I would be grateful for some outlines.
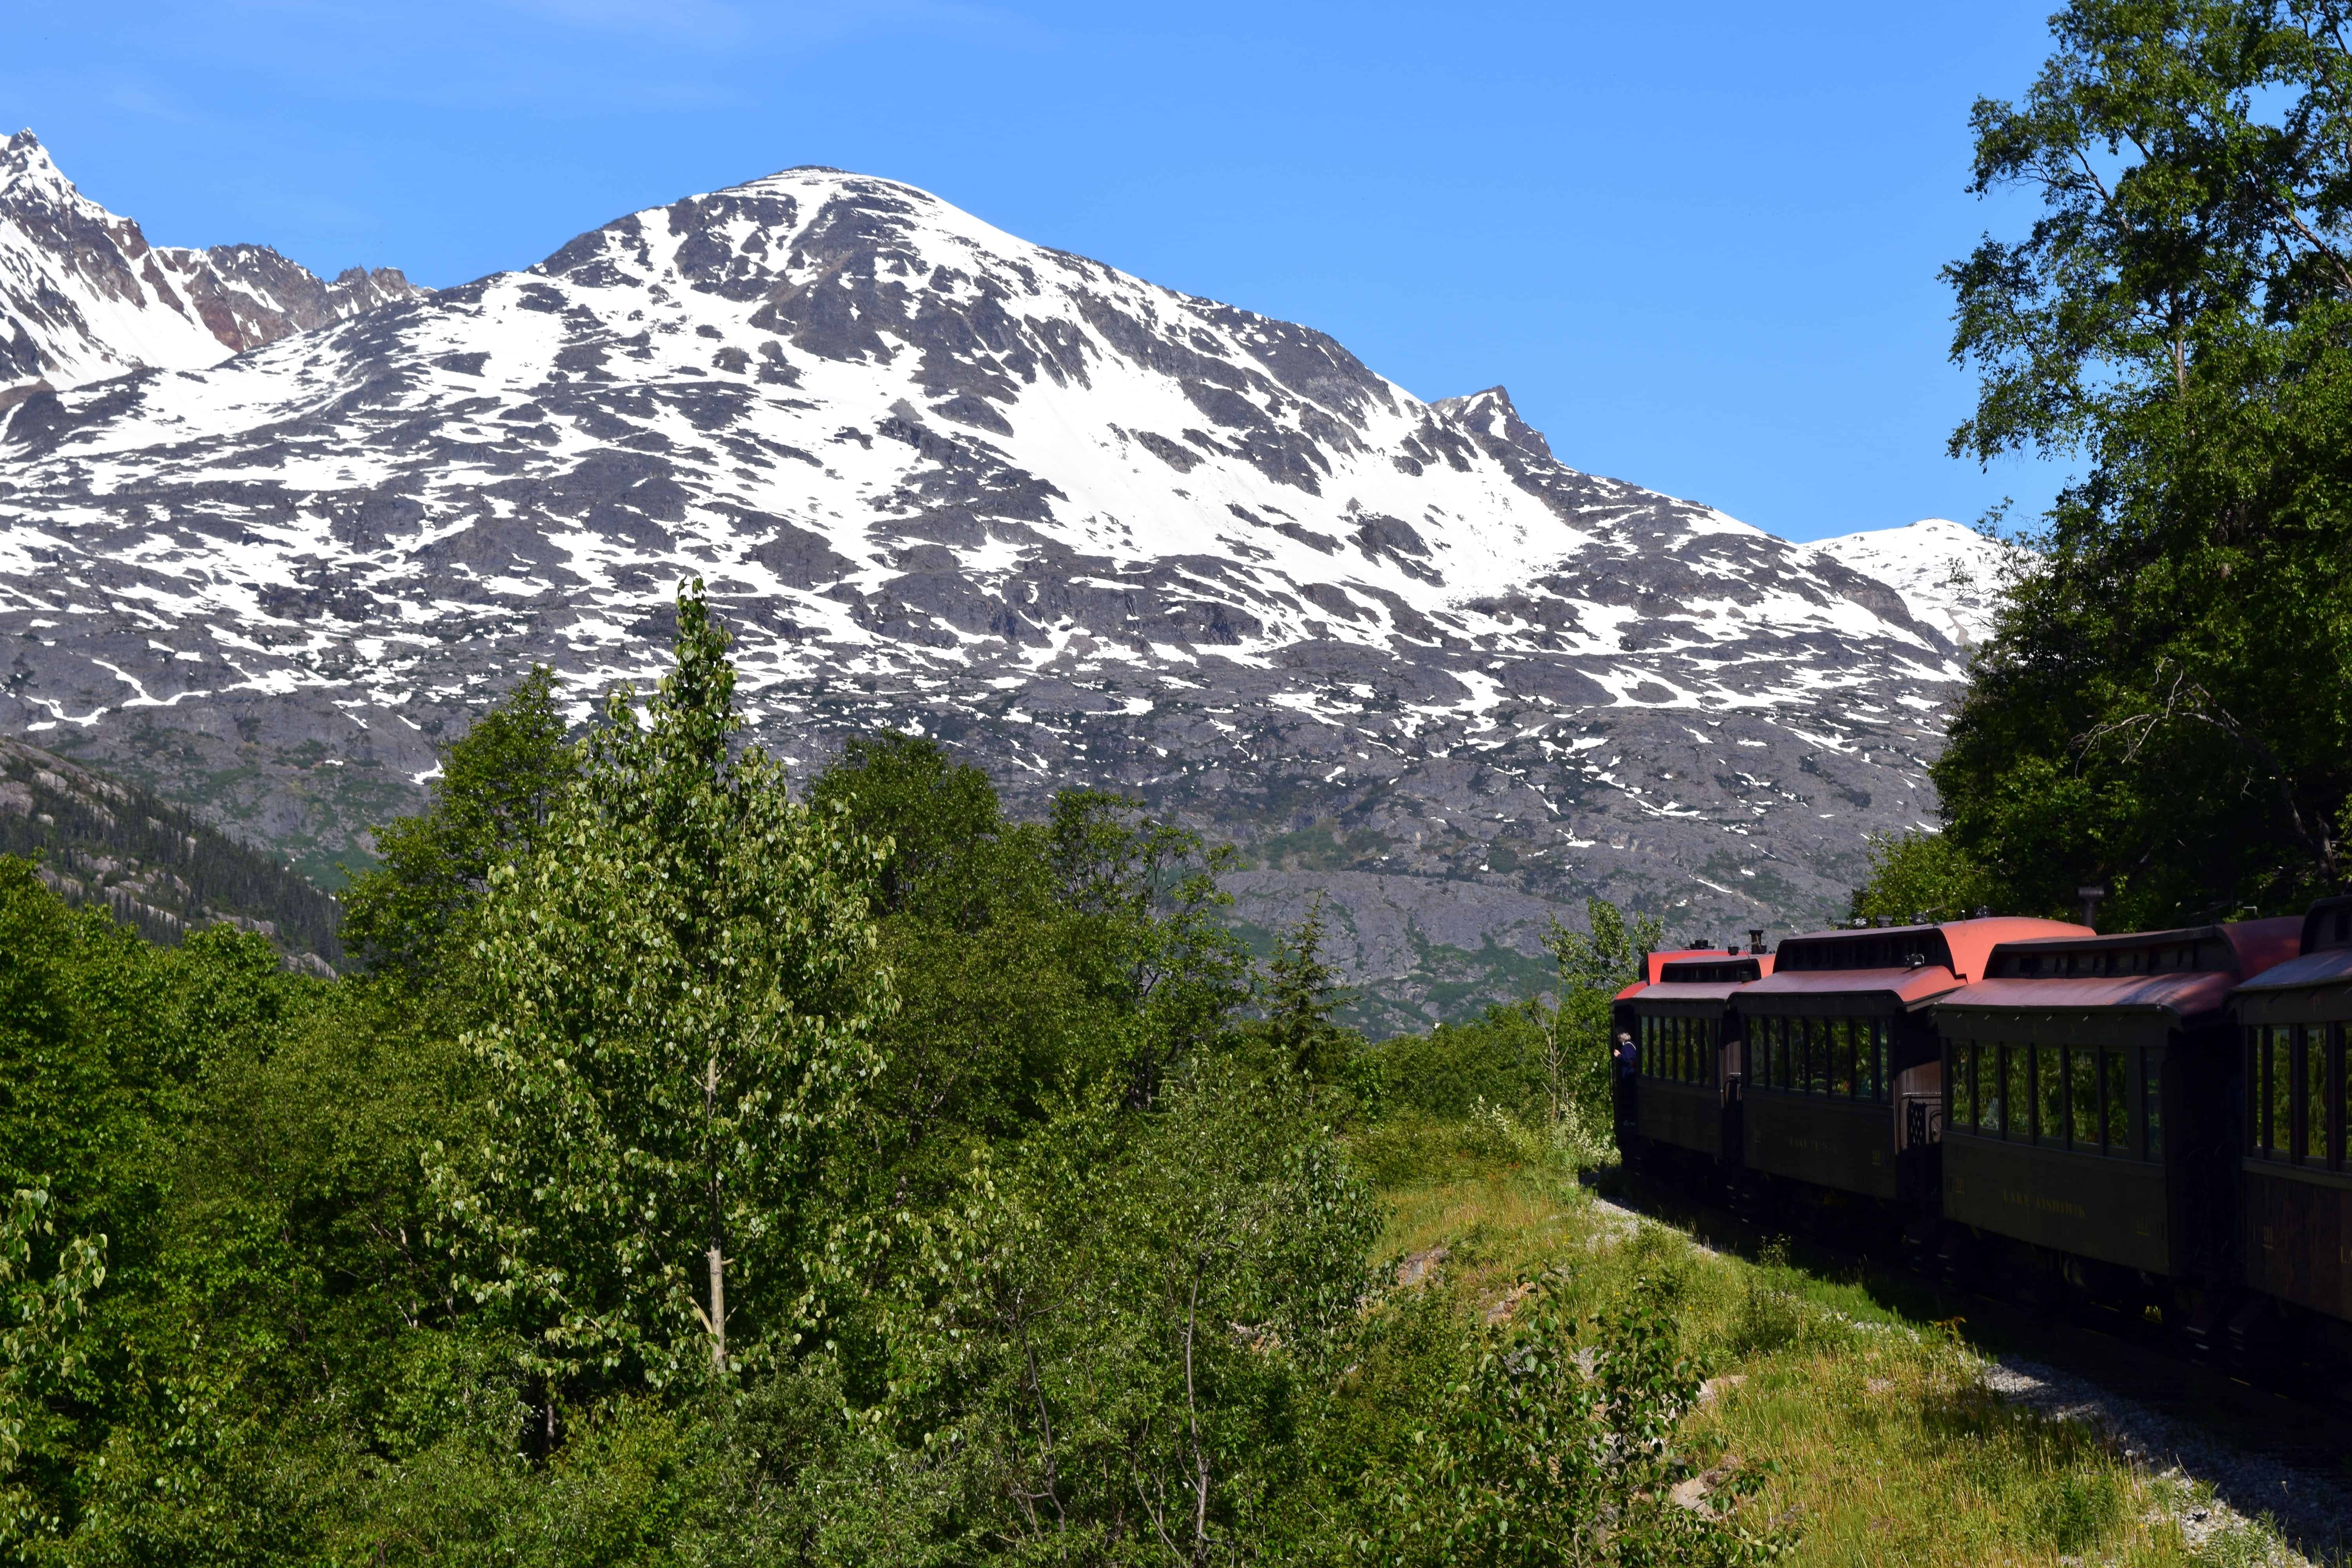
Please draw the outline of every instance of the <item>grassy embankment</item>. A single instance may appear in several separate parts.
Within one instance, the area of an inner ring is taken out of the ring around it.
[[[1359,1143],[1391,1209],[1384,1247],[1474,1320],[1493,1322],[1517,1280],[1556,1270],[1582,1311],[1602,1310],[1643,1274],[1675,1280],[1685,1350],[1712,1379],[1701,1407],[1684,1422],[1686,1452],[1699,1466],[1774,1467],[1756,1503],[1795,1532],[1797,1564],[2017,1564],[2231,1565],[2297,1561],[2264,1529],[2216,1510],[2221,1528],[2182,1526],[2210,1497],[2130,1462],[2095,1431],[2007,1405],[1982,1384],[1983,1360],[1946,1327],[1874,1295],[1862,1280],[1799,1269],[1776,1255],[1752,1260],[1696,1246],[1685,1236],[1597,1198],[1574,1164],[1499,1122],[1458,1129],[1431,1123],[1375,1129]]]

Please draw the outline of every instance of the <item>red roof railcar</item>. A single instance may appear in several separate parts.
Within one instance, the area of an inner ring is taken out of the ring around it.
[[[1740,1158],[1739,1031],[1730,1000],[1744,985],[1773,972],[1774,958],[1752,950],[1707,950],[1663,955],[1653,966],[1655,981],[1622,994],[1617,1012],[1619,1032],[1633,1038],[1638,1068],[1626,1153],[1647,1163],[1695,1155],[1712,1164],[1737,1163]]]
[[[2147,932],[2005,942],[1992,952],[1982,979],[1941,999],[1934,1012],[1945,1047],[1942,1208],[1947,1220],[1969,1231],[1949,1233],[1947,1258],[1958,1270],[1993,1261],[1971,1243],[1996,1237],[2013,1244],[2003,1257],[2043,1279],[2056,1273],[2110,1307],[2158,1306],[2206,1328],[2231,1279],[2229,1003],[2233,988],[2292,954],[2299,922],[2290,918]]]
[[[2352,1130],[2347,1123],[2347,1035],[2352,1028],[2352,897],[2338,897],[2312,905],[2297,931],[2296,955],[2242,984],[2235,993],[2242,1089],[2239,1135],[2242,1183],[2242,1277],[2249,1287],[2335,1320],[2352,1320]]]
[[[2086,928],[2041,920],[1997,918],[1904,927],[1828,931],[1789,939],[1778,949],[1774,973],[1740,988],[1735,1000],[1748,1046],[1744,1099],[1745,1165],[1760,1175],[1924,1212],[1933,1205],[1937,1173],[1933,1155],[1941,1099],[1940,1054],[1927,1012],[1935,1001],[1982,973],[1986,958],[2000,942],[2059,935],[2091,935]]]
[[[1630,1157],[1636,1153],[1638,1102],[1635,1037],[1638,1028],[1632,1005],[1633,1000],[1661,981],[1666,964],[1680,961],[1728,956],[1725,949],[1685,949],[1644,952],[1642,976],[1615,994],[1612,1006],[1612,1046],[1615,1131],[1620,1149]]]

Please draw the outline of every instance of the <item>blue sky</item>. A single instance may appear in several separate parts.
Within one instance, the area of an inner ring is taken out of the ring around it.
[[[0,0],[0,120],[35,127],[87,195],[140,219],[157,243],[267,242],[322,272],[365,261],[440,286],[535,261],[573,234],[626,211],[805,163],[908,180],[1029,239],[1088,254],[1160,283],[1322,328],[1406,388],[1429,398],[1504,384],[1567,462],[1718,506],[1773,531],[1805,539],[1939,514],[1971,521],[2006,495],[2026,519],[2045,505],[2064,470],[2020,461],[1985,473],[1943,455],[1971,387],[1947,359],[1948,298],[1935,274],[1987,227],[2021,228],[2029,209],[1966,195],[1970,100],[2018,93],[2045,55],[2050,2],[1421,5],[1221,1],[1129,4],[671,0],[269,0],[85,5]]]

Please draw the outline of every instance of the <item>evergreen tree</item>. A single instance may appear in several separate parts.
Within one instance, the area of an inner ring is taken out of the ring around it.
[[[1363,1044],[1361,1035],[1335,1022],[1335,1015],[1353,999],[1353,993],[1342,984],[1339,972],[1325,957],[1325,900],[1319,891],[1311,897],[1298,924],[1278,938],[1263,991],[1263,1033],[1279,1068],[1321,1085],[1339,1079]]]

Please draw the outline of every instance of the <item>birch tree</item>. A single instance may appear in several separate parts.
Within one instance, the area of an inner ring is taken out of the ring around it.
[[[878,1066],[869,1039],[891,1002],[868,913],[876,851],[788,797],[782,770],[757,749],[730,757],[734,672],[697,583],[677,598],[677,665],[639,720],[628,688],[615,691],[585,749],[581,782],[556,810],[535,852],[494,872],[476,949],[490,1023],[467,1037],[490,1091],[478,1136],[433,1161],[467,1291],[520,1335],[529,1369],[547,1386],[551,1438],[558,1392],[572,1379],[664,1384],[703,1371],[724,1376],[772,1353],[808,1311],[808,1204],[820,1149]]]

